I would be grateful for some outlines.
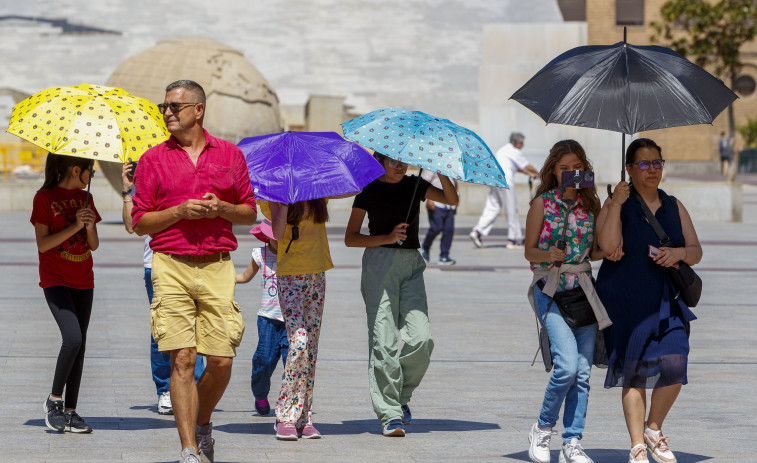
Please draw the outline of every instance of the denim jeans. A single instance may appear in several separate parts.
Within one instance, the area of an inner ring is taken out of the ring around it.
[[[440,246],[440,258],[449,257],[450,250],[454,234],[455,218],[456,210],[439,207],[433,210],[428,210],[429,228],[421,247],[429,254],[434,239],[441,233],[442,235]]]
[[[170,354],[158,351],[158,344],[151,335],[151,348],[150,352],[152,375],[159,396],[168,391],[170,382],[171,371]],[[144,268],[144,275],[145,285],[149,303],[151,303],[153,295],[153,288],[151,278],[151,268]],[[195,367],[195,380],[197,381],[204,370],[205,366],[204,357],[198,355]]]
[[[555,427],[564,401],[564,410],[563,423],[565,430],[562,436],[564,442],[568,442],[573,438],[581,439],[584,427],[590,387],[589,383],[597,328],[597,323],[572,330],[563,319],[556,304],[552,304],[552,299],[543,294],[539,288],[534,286],[534,300],[540,322],[544,320],[545,314],[549,308],[545,323],[551,345],[554,368],[545,392],[542,406],[538,420],[541,426]]]
[[[252,359],[251,389],[256,401],[266,399],[270,391],[272,375],[280,357],[285,366],[289,347],[287,336],[286,324],[279,320],[257,315],[258,341],[257,347]]]

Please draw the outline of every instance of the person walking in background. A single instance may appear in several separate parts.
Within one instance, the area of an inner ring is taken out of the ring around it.
[[[157,414],[168,415],[173,414],[173,410],[169,390],[171,370],[170,355],[159,351],[157,343],[151,333],[150,353],[152,377],[156,387],[158,397]],[[133,189],[136,163],[124,163],[122,167],[122,189],[121,194],[123,199],[122,216],[125,228],[128,233],[133,234],[131,212],[133,208],[133,202],[132,197],[134,193]],[[151,304],[153,295],[153,288],[151,278],[151,273],[153,252],[149,245],[151,238],[148,234],[144,242],[143,261],[145,286],[149,304]],[[199,356],[195,365],[195,381],[197,381],[204,370],[204,360],[203,356]]]
[[[258,343],[252,359],[251,388],[255,400],[254,406],[259,415],[266,416],[270,413],[270,405],[268,400],[271,384],[271,378],[280,357],[286,367],[287,354],[289,346],[286,327],[280,306],[278,294],[277,267],[278,241],[275,239],[270,221],[266,219],[250,231],[257,239],[263,242],[265,246],[253,249],[250,263],[243,273],[236,275],[236,283],[241,284],[248,283],[261,269],[261,303],[257,318]]]
[[[401,437],[405,435],[405,425],[410,424],[412,417],[408,404],[414,391],[419,385],[430,363],[430,357],[434,346],[429,327],[427,300],[423,275],[426,265],[419,252],[418,226],[421,201],[430,199],[436,202],[456,206],[458,202],[458,195],[451,181],[445,176],[439,175],[442,189],[432,186],[425,180],[406,175],[408,165],[377,152],[375,156],[385,169],[385,174],[369,184],[356,196],[345,234],[345,244],[349,247],[365,247],[362,262],[361,291],[366,307],[369,342],[369,387],[374,410],[382,426],[382,435]],[[369,236],[360,232],[367,213]],[[401,336],[403,343],[401,352],[398,345]]]
[[[93,160],[49,153],[46,160],[44,184],[34,197],[32,214],[30,220],[34,227],[38,251],[40,284],[51,312],[61,332],[62,341],[56,364],[51,392],[44,403],[45,421],[48,428],[56,432],[91,433],[93,429],[76,412],[83,368],[88,327],[93,303],[94,280],[92,252],[100,246],[96,225],[101,219],[94,205],[92,195],[84,191],[94,174]]]
[[[457,262],[449,256],[455,230],[455,224],[456,206],[452,206],[442,203],[436,203],[430,199],[426,199],[426,207],[428,214],[429,228],[421,247],[421,255],[426,262],[429,262],[429,255],[431,247],[435,238],[441,233],[439,265],[453,265]],[[442,185],[437,174],[428,170],[424,170],[421,177],[435,187],[441,189]],[[457,191],[457,180],[450,179],[450,180]]]
[[[314,439],[320,438],[322,434],[313,426],[311,413],[319,337],[324,306],[326,286],[325,272],[333,267],[328,242],[325,225],[329,218],[326,199],[315,199],[290,205],[270,202],[273,235],[278,242],[287,244],[283,252],[278,252],[277,271],[279,304],[283,313],[287,331],[289,347],[280,393],[276,406],[276,437],[281,440]]]
[[[562,172],[577,170],[591,171],[592,167],[581,145],[573,140],[561,140],[553,146],[539,174],[540,184],[529,208],[526,226],[525,258],[530,261],[534,276],[528,291],[528,299],[539,321],[547,330],[554,369],[544,394],[541,410],[529,433],[529,456],[534,463],[550,463],[549,443],[564,403],[562,446],[559,459],[559,463],[592,463],[581,446],[589,394],[589,382],[597,331],[611,324],[606,312],[596,295],[592,281],[590,260],[597,260],[603,257],[595,239],[595,217],[599,210],[599,199],[594,185],[579,189],[562,186]],[[579,286],[586,298],[595,317],[587,316],[588,323],[573,327],[567,323],[557,305],[560,296]],[[561,248],[558,244],[563,239],[567,246]]]
[[[721,131],[720,138],[718,143],[721,165],[721,174],[725,176],[728,172],[729,164],[731,159],[732,145],[732,140],[727,136],[725,131]]]
[[[641,138],[633,141],[626,150],[626,167],[631,183],[619,182],[611,199],[606,199],[598,219],[598,236],[600,247],[610,253],[621,248],[625,256],[617,262],[605,260],[598,271],[597,291],[614,323],[605,333],[609,359],[604,388],[622,387],[622,405],[631,442],[629,463],[648,462],[648,450],[658,463],[671,463],[677,461],[660,429],[683,385],[687,383],[690,322],[696,318],[689,308],[678,298],[667,269],[681,261],[693,266],[702,259],[702,250],[690,216],[681,202],[659,189],[664,163],[660,148],[653,140]],[[644,206],[651,212],[672,242],[669,247],[661,247],[660,239],[646,218]],[[652,389],[648,417],[646,389]]]
[[[244,156],[235,145],[210,135],[203,127],[206,97],[203,88],[193,81],[181,80],[168,85],[163,103],[158,106],[171,137],[166,141],[150,149],[140,158],[132,209],[133,229],[140,236],[151,234],[153,255],[151,276],[154,292],[150,311],[152,332],[160,351],[171,354],[170,390],[175,419],[180,438],[182,463],[213,462],[214,456],[211,416],[230,379],[233,358],[244,333],[243,316],[234,298],[235,270],[229,253],[238,247],[231,224],[252,225],[256,218],[256,206]],[[197,353],[206,356],[206,368],[196,385],[193,379]]]
[[[523,236],[518,215],[514,178],[515,172],[522,172],[535,179],[539,172],[528,161],[523,155],[521,151],[524,145],[525,136],[517,131],[510,134],[510,142],[496,152],[495,157],[505,173],[505,178],[509,188],[490,187],[485,205],[477,224],[469,235],[475,246],[479,248],[483,247],[483,237],[488,236],[500,212],[504,208],[508,224],[507,249],[521,248],[523,244]]]

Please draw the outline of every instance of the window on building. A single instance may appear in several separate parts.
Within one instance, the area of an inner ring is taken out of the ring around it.
[[[586,21],[586,0],[558,0],[557,2],[563,16],[564,21]]]
[[[616,0],[616,25],[644,25],[644,0]]]

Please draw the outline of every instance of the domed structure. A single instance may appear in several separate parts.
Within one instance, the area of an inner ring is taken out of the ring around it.
[[[165,95],[165,87],[173,81],[184,79],[194,80],[204,88],[207,98],[204,122],[204,127],[213,135],[236,144],[245,137],[280,132],[282,128],[277,95],[263,76],[240,52],[210,39],[197,37],[188,37],[164,41],[126,60],[116,69],[107,81],[106,86],[118,87],[155,103],[161,103]],[[121,191],[121,165],[116,163],[100,163],[103,171],[110,182],[117,190]]]

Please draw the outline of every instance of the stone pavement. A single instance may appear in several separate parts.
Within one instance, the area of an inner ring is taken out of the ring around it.
[[[278,442],[272,434],[273,417],[259,417],[254,413],[249,383],[251,356],[257,339],[255,320],[259,296],[259,279],[236,289],[248,325],[228,389],[214,416],[217,462],[359,462],[408,461],[527,462],[527,431],[536,418],[548,376],[539,365],[530,366],[536,347],[535,322],[524,295],[531,276],[521,251],[506,250],[502,229],[485,241],[486,249],[474,249],[466,235],[477,217],[460,216],[452,254],[459,264],[449,267],[430,265],[425,275],[436,347],[428,374],[411,402],[415,419],[405,438],[383,439],[368,396],[366,322],[359,287],[361,250],[344,248],[341,234],[347,215],[340,213],[331,218],[330,243],[336,268],[328,273],[328,292],[320,345],[314,419],[325,438],[316,441]],[[156,396],[149,369],[149,319],[142,278],[142,239],[125,234],[117,212],[107,211],[99,228],[102,246],[95,254],[96,289],[79,411],[96,429],[92,435],[54,434],[45,428],[41,405],[49,390],[60,337],[37,283],[37,262],[33,232],[26,212],[0,214],[0,273],[0,325],[4,333],[0,338],[0,462],[102,462],[107,461],[168,462],[178,460],[179,444],[172,418],[155,413]],[[696,223],[705,257],[697,269],[704,279],[705,291],[692,327],[689,379],[664,426],[680,462],[757,462],[757,403],[752,382],[757,381],[756,293],[757,271],[757,187],[745,186],[744,223]],[[596,463],[625,463],[629,446],[618,389],[603,390],[604,369],[595,371],[583,444]],[[259,243],[239,228],[240,248],[233,257],[239,271],[247,264],[250,250]],[[552,455],[556,462],[559,437],[553,440]]]

